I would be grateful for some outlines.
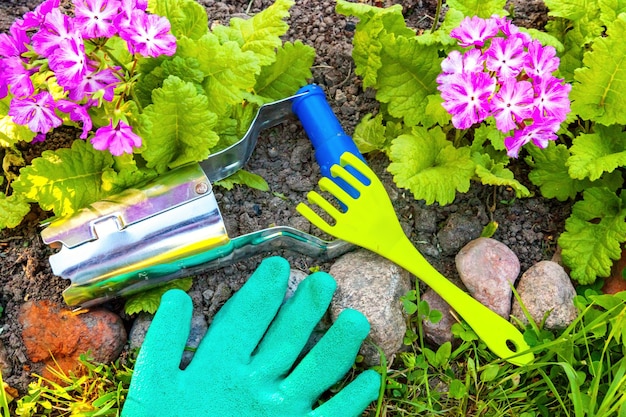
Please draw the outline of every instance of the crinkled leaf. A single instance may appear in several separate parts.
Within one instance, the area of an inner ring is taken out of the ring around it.
[[[276,60],[271,64],[262,68],[255,85],[254,90],[254,95],[249,95],[248,100],[261,105],[266,103],[284,98],[294,94],[299,88],[306,84],[308,79],[312,78],[311,67],[315,58],[315,52],[314,48],[304,44],[299,40],[294,43],[287,42],[276,51]]]
[[[26,202],[24,198],[19,195],[12,195],[7,197],[5,194],[0,192],[0,230],[7,228],[13,228],[19,225],[24,217],[30,212],[30,205]]]
[[[561,234],[558,242],[562,249],[562,257],[565,264],[571,268],[571,278],[582,284],[589,284],[594,282],[598,276],[605,277],[609,275],[614,260],[620,259],[621,253],[621,244],[626,241],[626,192],[622,191],[620,197],[606,187],[592,187],[583,193],[584,198],[573,206],[571,216],[566,221],[565,232]]]
[[[21,125],[14,123],[12,117],[8,115],[11,98],[12,97],[8,96],[1,100],[0,101],[0,147],[12,147],[19,141],[30,142],[35,137],[36,133],[32,132],[27,126]]]
[[[374,118],[371,113],[364,116],[356,127],[353,135],[353,139],[358,148],[361,153],[366,153],[379,150],[383,150],[389,147],[390,143],[385,134],[386,128],[383,122],[383,117],[382,113],[377,114]]]
[[[436,124],[441,126],[445,126],[449,124],[451,120],[451,114],[445,110],[446,109],[442,106],[443,100],[440,94],[432,94],[427,97],[427,102],[426,111],[423,117],[422,124],[426,127],[431,127]]]
[[[378,70],[382,67],[381,54],[383,47],[382,38],[390,33],[399,36],[414,37],[415,33],[407,27],[400,5],[395,5],[385,8],[380,8],[358,3],[353,3],[342,0],[337,0],[336,12],[346,16],[353,16],[359,19],[353,38],[353,49],[352,56],[356,66],[355,73],[363,78],[363,87],[375,87],[377,83]]]
[[[265,180],[261,176],[242,169],[230,176],[224,179],[214,182],[214,185],[222,187],[230,191],[235,185],[245,185],[252,188],[262,191],[269,191],[269,186]]]
[[[519,31],[528,33],[534,39],[538,40],[542,45],[546,46],[550,46],[554,47],[557,52],[564,52],[564,46],[562,42],[558,38],[554,36],[549,33],[536,29],[532,28],[525,28],[521,27]]]
[[[504,151],[506,148],[504,144],[505,134],[500,131],[495,125],[495,121],[490,117],[487,124],[481,124],[474,132],[474,138],[471,147],[473,152],[482,152],[487,146],[487,141],[495,151]],[[503,155],[503,158],[507,158],[506,155]],[[501,160],[496,162],[502,162]]]
[[[133,155],[129,154],[123,154],[122,156],[114,157],[114,165],[112,170],[106,171],[102,174],[103,190],[110,194],[117,194],[129,188],[145,183],[154,178],[158,175],[156,170],[145,167],[139,168]]]
[[[63,216],[71,214],[81,208],[106,196],[107,192],[102,187],[102,177],[104,173],[110,170],[113,165],[113,158],[110,153],[94,150],[90,143],[80,140],[75,140],[70,149],[66,148],[50,151],[44,151],[41,157],[35,158],[30,166],[21,169],[19,178],[12,183],[13,190],[27,201],[36,202],[45,210],[52,210],[56,216]]]
[[[249,19],[233,18],[230,21],[230,29],[237,35],[229,34],[229,39],[241,39],[242,43],[239,45],[244,52],[248,51],[254,53],[262,66],[271,64],[276,58],[276,54],[275,50],[282,45],[282,41],[280,37],[286,33],[289,27],[285,20],[289,15],[289,10],[295,2],[292,0],[275,0],[273,4]]]
[[[205,78],[204,74],[199,68],[199,63],[196,58],[175,56],[172,59],[163,61],[160,65],[155,67],[141,77],[134,87],[137,96],[144,107],[152,103],[152,91],[163,86],[163,81],[171,75],[175,76],[185,81],[194,83],[199,92],[203,91],[201,84]]]
[[[507,0],[448,0],[446,2],[450,9],[454,9],[462,12],[464,15],[469,17],[476,16],[483,18],[490,18],[492,15],[507,16],[508,12],[504,8]]]
[[[598,38],[594,41],[592,51],[585,54],[583,59],[584,67],[575,71],[575,81],[570,96],[572,103],[572,111],[584,119],[591,120],[605,125],[618,124],[626,124],[626,101],[623,97],[623,93],[626,89],[626,43],[622,41],[626,36],[626,15],[622,15],[607,28],[607,37]]]
[[[555,198],[562,201],[573,198],[588,185],[588,182],[576,180],[569,176],[566,164],[570,156],[570,152],[565,145],[556,145],[551,141],[546,149],[540,149],[534,146],[526,148],[531,156],[526,158],[526,162],[533,169],[529,174],[529,178],[533,184],[540,187],[542,195],[547,198]]]
[[[194,0],[149,0],[149,6],[148,10],[153,13],[167,18],[171,25],[171,32],[176,38],[187,37],[193,39],[198,39],[208,32],[208,17],[205,9]]]
[[[599,0],[598,2],[601,13],[601,20],[604,25],[608,25],[615,20],[620,13],[626,12],[626,0]]]
[[[254,53],[249,51],[242,51],[241,47],[235,42],[230,41],[222,44],[216,36],[210,33],[195,41],[184,39],[179,40],[179,48],[183,56],[196,58],[200,64],[199,68],[205,75],[203,86],[209,100],[206,108],[219,115],[223,115],[229,105],[238,103],[242,101],[246,93],[252,90],[256,82],[256,77],[261,69],[258,59]]]
[[[378,72],[377,99],[383,103],[388,103],[388,113],[397,118],[402,118],[407,125],[418,125],[424,117],[429,101],[429,96],[437,93],[436,86],[436,78],[441,71],[440,64],[442,59],[439,55],[437,47],[421,45],[413,38],[396,37],[389,34],[384,41],[385,47],[383,57],[383,65]]]
[[[462,192],[468,192],[470,185],[470,181],[476,169],[470,155],[470,150],[466,147],[457,149],[447,140],[442,130],[437,127],[430,130],[420,127],[414,127],[411,134],[402,135],[393,141],[390,152],[391,162],[387,170],[393,174],[395,183],[400,187],[409,189],[414,195],[416,199],[424,199],[428,205],[437,202],[442,205],[450,203],[454,200],[457,191]]]
[[[180,289],[186,292],[190,289],[193,283],[193,279],[188,277],[171,281],[157,287],[130,296],[126,301],[124,307],[126,314],[131,315],[142,312],[146,312],[150,314],[155,314],[160,304],[161,299],[164,293],[172,289]]]
[[[530,196],[530,192],[527,188],[514,178],[513,172],[506,168],[504,163],[495,163],[488,154],[481,154],[477,152],[472,154],[472,159],[476,165],[476,174],[483,184],[498,186],[510,187],[516,192],[516,197],[521,198]]]
[[[143,135],[144,143],[142,155],[147,162],[147,166],[163,173],[167,167],[172,168],[191,162],[203,160],[210,154],[210,150],[217,144],[219,137],[213,130],[217,122],[217,116],[208,109],[208,99],[204,94],[199,94],[192,83],[186,82],[177,77],[171,76],[163,82],[163,87],[153,91],[152,98],[153,104],[145,108],[142,117],[148,119],[151,129],[148,133]]]
[[[626,166],[626,133],[622,131],[622,126],[618,126],[604,127],[597,124],[595,133],[589,134],[581,134],[574,139],[573,145],[570,149],[572,156],[568,159],[567,163],[569,175],[573,178],[580,179],[588,178],[593,181],[599,178],[606,172],[613,172],[616,168]]]
[[[408,128],[399,122],[393,121],[383,121],[383,113],[379,113],[374,117],[370,114],[365,115],[356,127],[353,135],[353,139],[360,152],[365,153],[376,151],[381,151],[388,155],[389,154],[392,141],[401,135],[406,134],[411,132],[411,128]]]

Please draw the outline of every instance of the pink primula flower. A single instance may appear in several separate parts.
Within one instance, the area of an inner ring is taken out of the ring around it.
[[[58,48],[49,56],[49,66],[54,72],[60,85],[69,89],[81,83],[87,71],[88,61],[82,39],[71,38],[61,42]]]
[[[485,41],[497,35],[499,31],[498,22],[494,19],[484,19],[474,16],[476,17],[465,17],[459,26],[451,31],[450,36],[459,40],[459,43],[462,47],[477,46],[483,47]]]
[[[28,30],[36,28],[40,26],[44,21],[48,13],[58,8],[60,4],[60,0],[47,0],[36,7],[34,11],[26,13],[22,22],[21,21],[21,26],[24,30]]]
[[[25,46],[30,42],[30,40],[25,30],[15,23],[10,27],[10,35],[5,33],[0,34],[0,56],[9,57],[18,57],[29,49]]]
[[[535,100],[534,105],[539,111],[541,117],[551,117],[559,120],[559,123],[564,121],[570,111],[570,106],[569,93],[571,90],[571,84],[565,83],[564,85],[563,80],[550,76],[541,79],[534,84]]]
[[[75,22],[85,39],[100,37],[111,37],[117,33],[117,29],[113,22],[118,15],[121,4],[118,0],[75,0]]]
[[[485,51],[486,61],[486,66],[490,71],[494,71],[499,78],[503,79],[515,77],[520,74],[523,68],[525,53],[522,40],[519,38],[493,38],[490,47]]]
[[[120,36],[127,42],[130,52],[134,54],[137,53],[145,57],[157,57],[161,55],[165,55],[172,56],[176,51],[176,38],[170,33],[170,22],[165,18],[157,15],[147,14],[142,11],[134,11],[131,18],[132,24],[126,27],[120,28]]]
[[[485,60],[481,51],[477,49],[471,49],[462,54],[458,51],[454,50],[450,52],[447,58],[443,60],[441,66],[443,71],[437,78],[437,82],[440,84],[437,89],[442,90],[453,77],[452,76],[456,74],[478,72],[484,71],[484,64]]]
[[[532,116],[533,109],[534,95],[532,84],[527,81],[518,81],[514,78],[510,78],[505,80],[500,88],[491,101],[491,110],[495,118],[497,128],[503,132],[507,132],[517,127],[517,124]]]
[[[46,15],[45,20],[38,32],[33,35],[32,40],[33,49],[40,55],[47,57],[65,40],[74,38],[77,34],[73,26],[73,20],[68,16],[64,14],[58,9],[54,9]]]
[[[13,98],[11,102],[8,114],[12,117],[14,122],[18,124],[27,125],[32,132],[46,133],[62,124],[62,119],[57,116],[55,112],[56,105],[51,94],[45,90],[33,96],[23,99],[17,98]]]
[[[89,67],[86,73],[79,84],[69,90],[69,98],[72,100],[79,101],[88,96],[98,91],[104,91],[102,98],[108,101],[112,101],[114,97],[114,92],[115,88],[120,81],[111,68],[106,68],[98,72],[90,68]]]
[[[18,98],[22,98],[30,96],[34,93],[34,86],[30,77],[37,69],[29,70],[25,68],[24,63],[20,57],[10,57],[3,60],[3,65],[2,78],[8,87],[9,86],[12,94]]]
[[[485,73],[463,73],[454,76],[446,88],[441,94],[444,101],[443,106],[452,116],[452,123],[458,129],[466,129],[476,123],[483,121],[489,114],[489,102],[488,100],[495,90],[495,80]]]
[[[98,129],[91,141],[95,149],[102,150],[109,150],[112,155],[119,156],[125,153],[132,153],[134,148],[140,147],[142,143],[141,137],[135,134],[130,126],[122,121],[118,122],[117,126],[113,127],[113,120],[111,120],[110,124]]]
[[[536,111],[533,115],[533,124],[527,126],[522,129],[515,130],[514,136],[505,138],[504,143],[509,157],[517,158],[520,150],[522,146],[530,142],[543,149],[547,147],[549,142],[557,139],[556,131],[558,131],[560,125],[559,121],[553,118],[542,118]]]
[[[524,71],[532,78],[541,78],[551,76],[553,72],[557,70],[559,65],[559,60],[556,56],[556,50],[551,46],[542,46],[540,42],[536,41],[532,41],[528,46],[528,51],[524,63]]]
[[[57,104],[57,108],[61,111],[70,115],[70,119],[76,122],[80,122],[83,124],[82,133],[80,136],[81,139],[86,139],[90,130],[91,130],[93,126],[91,118],[88,113],[85,107],[68,100],[60,100]]]

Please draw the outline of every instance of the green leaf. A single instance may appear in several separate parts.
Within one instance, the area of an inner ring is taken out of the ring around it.
[[[160,65],[153,68],[141,77],[134,87],[136,94],[144,107],[152,103],[152,91],[163,86],[163,81],[171,75],[180,78],[181,80],[194,83],[199,92],[203,91],[201,84],[205,77],[204,73],[199,69],[200,64],[196,58],[176,56],[169,60],[164,60]]]
[[[533,184],[540,187],[541,194],[547,198],[555,198],[561,201],[565,201],[570,198],[573,198],[588,185],[588,182],[581,181],[574,179],[569,176],[566,164],[570,155],[570,150],[563,144],[556,145],[551,141],[546,149],[541,149],[535,146],[527,147],[528,152],[530,156],[526,158],[526,162],[530,166],[532,170],[529,174],[529,178]]]
[[[399,187],[406,188],[412,192],[416,199],[424,199],[428,205],[437,202],[442,205],[450,203],[454,200],[457,191],[462,192],[467,192],[470,186],[470,182],[475,170],[475,166],[470,156],[470,149],[465,147],[457,149],[447,140],[442,130],[437,127],[430,130],[420,127],[414,127],[411,134],[402,135],[393,141],[390,153],[391,163],[387,170],[394,175],[394,180]]]
[[[495,364],[490,364],[485,366],[485,367],[481,373],[480,378],[481,382],[489,382],[495,380],[498,374],[500,368],[499,365]]]
[[[130,315],[145,312],[152,314],[156,313],[162,297],[164,293],[171,289],[180,289],[186,292],[190,289],[193,283],[193,279],[188,277],[175,280],[149,290],[132,295],[126,301],[124,307],[126,314]]]
[[[75,140],[70,149],[65,148],[54,151],[44,151],[41,157],[35,158],[30,166],[21,169],[19,178],[12,184],[14,192],[20,195],[27,201],[38,202],[43,210],[52,210],[56,216],[66,216],[91,203],[99,200],[108,195],[102,187],[102,177],[104,173],[110,170],[113,164],[113,158],[110,153],[96,150],[87,142],[80,140]]]
[[[402,134],[410,133],[411,129],[404,126],[401,122],[391,121],[384,122],[382,113],[378,113],[373,119],[371,114],[365,115],[356,127],[353,135],[353,139],[360,152],[365,153],[376,151],[381,151],[388,155],[389,154],[392,141]]]
[[[280,37],[286,33],[289,27],[285,20],[289,15],[289,10],[295,2],[292,0],[276,0],[273,4],[250,19],[232,18],[230,21],[230,28],[237,33],[237,36],[244,41],[240,46],[242,51],[248,51],[254,53],[262,66],[271,64],[276,58],[276,54],[275,50],[283,45]]]
[[[159,172],[163,172],[167,167],[172,168],[191,162],[203,160],[210,154],[210,149],[216,145],[219,139],[213,129],[217,122],[217,116],[208,109],[208,98],[198,92],[192,83],[186,82],[177,77],[171,76],[163,82],[163,87],[153,91],[152,98],[153,104],[145,108],[142,117],[148,119],[151,129],[149,133],[144,135],[144,143],[142,154],[149,168],[154,168]]]
[[[616,20],[618,15],[622,13],[626,12],[626,0],[599,0],[599,6],[601,13],[601,20],[605,26]]]
[[[597,38],[594,42],[592,51],[585,54],[583,59],[584,67],[575,71],[575,81],[570,96],[572,103],[572,111],[584,119],[591,120],[605,125],[618,124],[626,124],[626,100],[624,100],[622,92],[626,89],[626,43],[622,41],[626,36],[626,15],[622,15],[607,28],[607,37]]]
[[[574,21],[578,21],[595,12],[598,8],[597,2],[585,0],[544,0],[545,5],[548,7],[550,16],[565,18]]]
[[[253,95],[248,100],[262,105],[268,102],[279,100],[294,94],[299,88],[306,84],[308,79],[312,78],[311,68],[315,58],[315,49],[307,45],[298,40],[294,43],[287,42],[276,51],[276,59],[272,64],[262,67],[261,72],[257,78],[254,90],[254,94],[262,99],[260,103]]]
[[[529,197],[531,193],[527,188],[514,178],[513,172],[506,168],[503,163],[496,163],[488,154],[472,153],[472,159],[476,165],[476,174],[483,184],[489,185],[511,187],[515,192],[517,198]]]
[[[8,115],[11,98],[11,96],[8,96],[1,100],[0,101],[0,147],[13,147],[17,142],[21,141],[30,142],[36,135],[36,133],[31,131],[27,126],[21,125],[14,123],[12,117]]]
[[[112,170],[105,171],[102,176],[102,188],[110,195],[117,194],[129,188],[145,183],[154,178],[158,175],[156,170],[148,168],[139,168],[133,155],[125,154],[121,156],[113,157],[115,162]]]
[[[149,5],[148,10],[152,13],[166,17],[169,21],[171,25],[171,32],[176,38],[187,37],[193,39],[198,39],[208,32],[208,17],[205,9],[194,0],[149,0]]]
[[[224,179],[214,182],[214,185],[222,187],[230,191],[236,184],[245,185],[252,188],[262,191],[269,191],[269,186],[265,180],[260,176],[242,169],[236,172],[232,175]]]
[[[432,33],[429,29],[425,31],[417,37],[418,42],[425,45],[440,44],[444,46],[456,46],[458,41],[450,36],[450,32],[454,29],[458,27],[464,18],[464,14],[460,11],[453,9],[449,9],[446,13],[443,21],[440,27]]]
[[[353,38],[353,49],[352,56],[356,66],[355,73],[363,78],[363,84],[364,88],[376,86],[379,69],[383,66],[381,55],[383,48],[383,38],[390,34],[407,37],[414,37],[416,32],[406,27],[401,5],[395,5],[385,8],[380,8],[358,3],[352,3],[342,0],[337,0],[336,12],[346,16],[353,16],[359,19]]]
[[[437,93],[436,86],[436,78],[441,71],[440,64],[442,60],[436,46],[419,45],[415,37],[407,38],[389,35],[384,39],[383,64],[378,73],[377,93],[376,98],[383,103],[388,103],[388,113],[394,117],[404,119],[405,123],[411,126],[419,124],[423,120],[429,101],[429,96]]]
[[[196,41],[181,39],[178,44],[182,56],[194,58],[200,63],[199,68],[206,77],[202,84],[206,94],[210,99],[206,107],[217,115],[226,113],[229,105],[236,104],[242,101],[246,93],[252,90],[256,82],[256,77],[261,71],[258,58],[252,51],[242,51],[241,47],[235,42],[231,41],[221,44],[218,38],[213,34],[209,33]]]
[[[568,159],[567,163],[569,175],[573,178],[580,179],[588,178],[593,181],[601,177],[604,172],[611,172],[620,167],[626,166],[626,133],[622,131],[622,126],[615,125],[610,127],[604,127],[597,124],[595,133],[589,134],[582,134],[574,138],[573,145],[570,149],[572,156]]]
[[[589,284],[594,282],[598,276],[605,277],[610,274],[613,261],[619,259],[621,255],[621,245],[626,239],[626,192],[622,191],[620,197],[606,187],[596,187],[585,190],[584,198],[573,206],[571,216],[566,221],[565,232],[561,234],[558,242],[562,249],[562,257],[565,264],[571,268],[571,278],[582,284]]]
[[[7,228],[13,228],[19,225],[23,219],[30,211],[30,205],[26,202],[24,198],[19,195],[12,195],[8,197],[3,193],[0,193],[0,230]]]
[[[464,383],[460,380],[455,378],[450,382],[448,390],[448,394],[451,398],[459,400],[464,399],[467,395],[467,388]]]
[[[501,16],[507,16],[508,12],[504,8],[507,0],[448,0],[446,2],[450,9],[454,9],[462,12],[466,16],[470,17],[477,16],[483,18],[488,18],[495,14]]]

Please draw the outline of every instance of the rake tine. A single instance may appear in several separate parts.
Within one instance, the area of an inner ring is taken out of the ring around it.
[[[312,224],[317,227],[324,232],[330,234],[333,226],[328,223],[307,205],[304,203],[299,203],[296,207],[296,211],[298,212]]]
[[[332,180],[327,177],[322,177],[318,183],[320,190],[328,192],[332,195],[343,204],[344,211],[347,211],[348,207],[348,202],[354,201],[355,197],[352,196],[346,192],[343,188],[338,185]]]

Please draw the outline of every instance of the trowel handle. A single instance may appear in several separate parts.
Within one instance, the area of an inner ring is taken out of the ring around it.
[[[333,177],[330,172],[331,165],[340,164],[340,156],[345,152],[350,152],[366,162],[351,137],[345,133],[331,108],[321,87],[311,84],[300,89],[297,94],[308,93],[293,99],[292,112],[297,115],[315,150],[315,158],[319,165],[323,176],[330,178],[356,199],[358,195],[355,190],[341,179]],[[369,184],[369,180],[351,167],[346,167],[347,170],[365,184]]]

